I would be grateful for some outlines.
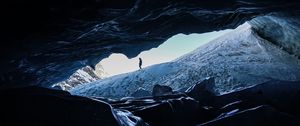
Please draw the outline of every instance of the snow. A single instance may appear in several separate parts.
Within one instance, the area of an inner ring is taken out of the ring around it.
[[[86,72],[81,69],[79,69],[76,74],[81,75],[84,80],[84,81],[89,82],[95,80],[97,80],[91,76]]]
[[[62,90],[70,90],[70,89],[79,85],[80,85],[91,82],[101,79],[103,79],[105,76],[105,74],[101,68],[101,66],[98,66],[96,71],[92,70],[94,69],[89,66],[87,66],[80,69],[79,69],[68,78],[67,80],[54,84],[53,87],[58,86],[60,86]]]
[[[151,89],[153,88],[154,84],[164,84],[159,82],[162,80],[166,80],[167,79],[169,75],[175,74],[183,70],[179,66],[178,68],[179,64],[170,62],[171,63],[166,63],[154,65],[134,72],[117,75],[112,77],[97,81],[87,84],[89,86],[79,86],[72,90],[71,89],[72,94],[76,92],[77,95],[98,96],[117,98],[121,98],[125,96],[131,96],[129,95],[140,88]]]
[[[119,125],[124,126],[135,126],[141,123],[142,121],[143,120],[139,117],[135,116],[130,112],[126,110],[120,109],[113,109],[113,113],[115,117],[116,118],[117,118]]]
[[[259,37],[248,23],[245,23],[237,28],[233,31],[218,38],[175,60],[174,61],[150,66],[140,70],[129,73],[118,75],[74,88],[70,91],[72,94],[86,96],[98,96],[112,98],[120,98],[128,96],[140,88],[152,91],[153,86],[156,84],[166,85],[171,87],[175,90],[178,90],[192,86],[197,82],[203,80],[208,77],[214,77],[216,83],[213,87],[216,94],[222,94],[239,90],[273,79],[284,80],[300,80],[300,61],[296,58],[266,40]]]

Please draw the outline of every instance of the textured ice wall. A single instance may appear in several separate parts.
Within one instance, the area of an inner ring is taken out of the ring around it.
[[[292,15],[299,15],[300,13],[298,12],[299,13],[295,13],[288,16],[281,14],[271,14],[264,16],[258,17],[254,19],[249,22],[258,34],[265,39],[266,39],[271,42],[280,47],[284,50],[300,58],[300,26],[299,17]]]

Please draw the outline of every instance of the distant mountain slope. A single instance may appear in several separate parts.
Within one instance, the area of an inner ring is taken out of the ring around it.
[[[120,98],[128,96],[141,87],[151,91],[154,85],[157,84],[167,85],[177,90],[191,86],[197,82],[207,77],[214,77],[216,83],[214,87],[216,95],[241,89],[273,79],[284,80],[300,80],[300,60],[290,55],[276,46],[261,38],[254,32],[249,24],[245,23],[230,33],[224,35],[175,60],[171,62],[154,65],[134,72],[118,75],[105,79],[90,83],[90,84],[79,86],[69,91],[73,94],[87,96],[100,96],[112,98]]]
[[[58,83],[53,86],[57,86],[61,87],[61,89],[65,90],[69,90],[74,87],[88,83],[96,81],[100,79],[102,79],[106,77],[107,75],[107,73],[105,73],[103,67],[102,69],[101,65],[97,65],[95,70],[89,66],[84,67],[78,70],[74,73],[66,80]]]

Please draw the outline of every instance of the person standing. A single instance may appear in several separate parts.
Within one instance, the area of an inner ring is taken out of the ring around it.
[[[139,68],[142,69],[141,65],[142,67],[142,60],[143,59],[139,58]]]

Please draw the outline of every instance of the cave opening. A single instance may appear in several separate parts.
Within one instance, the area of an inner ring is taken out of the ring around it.
[[[198,33],[189,34],[187,35],[180,33],[175,35],[171,37],[159,46],[156,48],[152,48],[152,49],[141,52],[140,54],[133,58],[128,58],[126,55],[118,53],[114,53],[110,55],[110,56],[100,61],[99,63],[107,74],[106,78],[107,77],[109,77],[120,74],[125,73],[136,71],[139,69],[138,62],[139,64],[139,58],[141,58],[143,63],[142,62],[142,67],[144,68],[153,65],[172,61],[181,56],[188,53],[205,44],[210,42],[210,41],[219,37],[233,30],[229,29],[226,30],[216,31],[198,34]]]
[[[108,57],[103,59],[93,68],[90,66],[86,66],[76,71],[67,79],[61,82],[54,84],[53,87],[57,87],[65,90],[69,90],[74,87],[84,84],[96,81],[101,79],[108,78],[113,76],[127,73],[139,70],[139,58],[141,58],[143,63],[141,68],[145,68],[153,65],[162,63],[169,62],[190,52],[191,52],[199,47],[208,43],[211,41],[232,31],[232,29],[226,29],[224,30],[216,31],[204,33],[200,33],[184,34],[180,33],[173,36],[168,39],[160,45],[158,47],[147,50],[142,52],[133,58],[129,58],[125,55],[121,53],[113,53]]]
[[[213,125],[223,126],[230,125],[256,125],[260,126],[271,125],[293,125],[300,126],[300,30],[300,1],[292,0],[268,0],[264,1],[236,0],[221,1],[217,0],[202,1],[198,0],[125,0],[121,1],[113,0],[61,0],[57,1],[16,0],[3,2],[3,8],[4,34],[2,38],[0,84],[1,116],[0,125],[55,125],[62,126],[75,125],[136,126],[140,125],[149,126],[174,125],[178,126]],[[223,30],[233,28],[230,32],[215,36],[210,40],[204,41],[210,34],[204,32]],[[142,69],[139,68],[139,57],[143,60]],[[201,37],[190,33],[203,33]],[[54,89],[48,88],[55,84]],[[197,41],[187,42],[191,39]]]

